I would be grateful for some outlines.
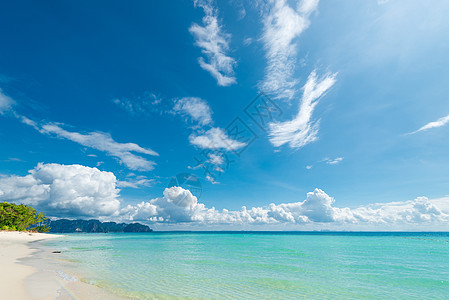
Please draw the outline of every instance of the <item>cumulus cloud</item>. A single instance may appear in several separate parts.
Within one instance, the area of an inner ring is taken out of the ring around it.
[[[335,200],[320,189],[316,189],[312,192],[307,193],[306,200],[299,202],[276,204],[272,203],[264,207],[254,207],[249,209],[244,206],[239,211],[231,211],[226,209],[218,210],[213,207],[209,209],[187,190],[180,187],[165,188],[164,197],[151,200],[147,202],[143,202],[135,206],[128,206],[121,210],[122,217],[127,220],[138,221],[166,222],[170,223],[187,222],[201,224],[228,224],[232,225],[265,224],[295,224],[299,225],[324,224],[343,227],[348,225],[355,226],[377,226],[384,229],[391,229],[387,226],[420,225],[445,225],[449,218],[449,206],[440,205],[422,196],[412,201],[386,203],[363,206],[354,209],[334,207]]]
[[[237,82],[234,76],[234,68],[237,62],[232,57],[228,56],[229,46],[230,34],[224,32],[219,24],[217,13],[218,15],[217,9],[214,8],[211,0],[194,0],[194,6],[202,8],[205,14],[202,20],[203,26],[195,23],[189,28],[189,32],[195,37],[195,45],[201,48],[203,53],[206,57],[207,61],[201,56],[198,60],[200,66],[211,74],[217,81],[218,85],[223,86],[228,86]]]
[[[173,109],[175,113],[182,115],[188,116],[194,121],[198,122],[199,125],[207,125],[212,123],[212,111],[206,101],[200,98],[196,97],[184,97],[175,101],[175,105]]]
[[[185,222],[198,222],[202,223],[211,221],[213,222],[217,221],[221,222],[218,212],[215,208],[208,209],[204,204],[198,202],[197,198],[191,194],[191,192],[180,187],[175,186],[164,190],[163,197],[154,199],[147,202],[143,202],[135,206],[130,205],[122,209],[121,213],[125,219],[136,221],[146,221],[155,220],[172,223]]]
[[[295,88],[297,81],[293,76],[296,64],[297,46],[297,38],[310,26],[309,16],[318,7],[318,0],[304,0],[298,3],[297,7],[290,7],[285,0],[271,0],[267,6],[267,10],[264,14],[262,23],[264,25],[262,38],[266,52],[267,65],[264,79],[261,83],[261,88],[264,92],[272,95],[277,98],[289,100],[293,98],[296,92]]]
[[[332,87],[336,80],[336,74],[328,74],[319,79],[315,71],[313,71],[309,76],[307,81],[303,88],[303,94],[299,106],[299,110],[296,116],[293,120],[282,122],[274,122],[269,124],[269,134],[271,143],[277,147],[287,144],[292,148],[300,148],[318,139],[319,120],[312,120],[312,114],[321,97]]]
[[[379,225],[400,224],[444,223],[449,221],[449,210],[447,206],[443,206],[439,207],[426,197],[419,197],[413,200],[401,202],[381,203],[364,206],[354,209],[352,212],[357,221],[367,223],[371,223]]]
[[[11,110],[13,106],[14,102],[11,98],[4,93],[0,87],[0,114],[4,114],[6,112]]]
[[[203,149],[222,149],[228,151],[235,151],[247,145],[245,143],[234,140],[226,134],[224,130],[220,128],[214,127],[202,134],[190,134],[189,139],[190,143]]]
[[[0,178],[0,201],[4,201],[27,204],[32,206],[39,210],[45,212],[51,216],[68,217],[76,216],[87,217],[112,216],[118,212],[120,205],[120,201],[118,200],[119,190],[116,186],[116,178],[114,174],[110,172],[101,171],[96,168],[92,168],[78,165],[43,164],[39,163],[36,168],[30,170],[28,175],[24,176],[10,176]]]
[[[46,124],[41,127],[40,132],[47,134],[53,134],[60,138],[64,138],[88,147],[104,152],[109,155],[117,158],[130,169],[137,170],[148,171],[154,169],[155,163],[132,153],[133,152],[145,154],[147,155],[158,156],[156,152],[150,149],[142,147],[134,143],[121,143],[114,141],[109,134],[101,132],[92,132],[84,134],[76,132],[67,131],[56,124]]]
[[[424,131],[429,129],[441,127],[449,123],[449,115],[446,116],[441,118],[433,122],[431,122],[423,126],[417,130],[413,132],[409,133],[411,134],[414,134],[418,132]]]
[[[444,228],[449,220],[449,203],[447,198],[431,200],[425,197],[419,197],[414,200],[366,205],[351,209],[347,207],[337,208],[335,199],[320,189],[308,193],[305,200],[297,202],[276,204],[272,203],[266,206],[248,208],[244,206],[239,210],[209,208],[198,200],[190,191],[177,186],[166,188],[161,197],[142,202],[135,205],[120,205],[118,183],[113,173],[79,165],[40,164],[25,176],[0,176],[0,200],[31,205],[52,217],[92,217],[120,221],[141,221],[149,223],[189,223],[203,225],[211,224],[238,225],[288,224],[301,226],[316,225],[325,225],[329,228],[368,228],[387,229],[429,225]]]

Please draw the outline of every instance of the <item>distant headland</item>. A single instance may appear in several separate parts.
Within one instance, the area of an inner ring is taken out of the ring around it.
[[[149,226],[138,223],[129,223],[131,224],[124,223],[106,222],[102,222],[98,220],[93,219],[89,220],[76,220],[60,219],[58,220],[46,220],[43,225],[50,227],[50,233],[73,233],[77,232],[88,233],[103,233],[130,232],[151,232],[152,230]]]

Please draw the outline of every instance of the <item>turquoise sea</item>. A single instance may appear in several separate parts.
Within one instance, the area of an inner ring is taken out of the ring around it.
[[[296,232],[161,232],[144,234],[70,234],[61,239],[45,242],[49,247],[62,250],[62,258],[72,261],[84,280],[120,294],[142,299],[198,298],[211,299],[438,299],[449,299],[449,233],[370,233]]]

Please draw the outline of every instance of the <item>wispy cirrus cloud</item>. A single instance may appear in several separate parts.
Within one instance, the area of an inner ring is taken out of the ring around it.
[[[215,150],[219,149],[227,151],[234,151],[246,146],[246,144],[232,139],[226,132],[225,130],[219,127],[213,127],[212,110],[207,102],[203,99],[195,97],[185,97],[175,101],[173,112],[182,116],[188,116],[192,121],[198,123],[194,128],[194,132],[189,137],[189,142],[193,145],[202,149],[208,149]]]
[[[161,112],[159,106],[162,102],[162,98],[153,93],[149,92],[146,92],[141,95],[133,98],[117,98],[113,99],[113,103],[119,107],[126,111],[130,114],[134,116],[139,115],[148,115],[154,112]]]
[[[128,178],[125,180],[121,180],[117,181],[117,186],[123,188],[133,188],[138,189],[142,187],[149,187],[154,183],[154,179],[148,179],[147,177],[143,176],[137,176],[134,178]]]
[[[298,46],[298,38],[310,25],[310,16],[318,7],[319,0],[306,0],[298,1],[296,7],[292,6],[285,0],[271,0],[265,7],[262,21],[264,26],[262,38],[266,52],[267,65],[264,78],[259,85],[261,90],[275,98],[289,102],[298,96],[299,90],[298,85],[299,81],[294,75],[297,64]],[[295,118],[289,121],[269,123],[269,137],[272,144],[277,147],[287,144],[292,148],[300,148],[318,139],[319,120],[313,120],[312,115],[320,97],[335,83],[336,74],[327,74],[322,78],[318,78],[316,69],[309,76],[303,88],[303,93],[299,103],[299,110]]]
[[[338,163],[342,162],[344,158],[342,157],[338,157],[333,159],[329,158],[326,158],[322,160],[327,164],[332,165],[340,164]]]
[[[190,143],[202,149],[222,149],[228,151],[235,151],[247,145],[246,144],[232,139],[233,138],[229,137],[223,129],[214,127],[201,134],[190,134],[189,139]]]
[[[13,100],[3,92],[1,88],[0,89],[0,114],[3,114],[8,111],[12,110],[12,108],[14,104],[14,100]]]
[[[297,48],[298,48],[297,39],[310,25],[309,16],[318,6],[318,0],[305,0],[298,2],[297,7],[292,7],[284,0],[274,0],[268,2],[262,21],[264,26],[262,38],[266,52],[267,66],[265,72],[265,78],[260,84],[262,91],[279,99],[291,100],[295,96],[296,90],[296,86],[298,82],[293,76],[296,64]]]
[[[206,101],[200,98],[196,97],[186,97],[179,99],[175,100],[175,104],[173,110],[176,114],[185,115],[189,117],[200,125],[207,125],[213,122],[212,119],[212,111]]]
[[[194,0],[194,6],[202,8],[205,14],[202,20],[203,26],[195,23],[189,28],[189,32],[195,37],[195,45],[201,48],[206,58],[200,57],[198,60],[200,67],[207,71],[217,80],[217,84],[221,86],[228,86],[236,83],[236,79],[234,75],[234,68],[236,64],[236,60],[227,54],[229,50],[229,42],[231,35],[223,31],[218,19],[218,10],[212,6],[212,0]]]
[[[62,128],[60,123],[49,123],[41,124],[28,118],[16,112],[12,105],[16,102],[13,99],[5,95],[0,88],[0,112],[1,114],[6,111],[11,111],[13,116],[23,123],[34,128],[34,129],[43,134],[53,135],[59,138],[70,140],[84,146],[101,151],[107,154],[107,155],[115,157],[128,168],[134,170],[148,171],[153,170],[156,163],[134,153],[144,154],[154,156],[158,156],[158,153],[150,149],[142,147],[134,143],[121,143],[114,140],[109,133],[99,132],[81,133],[66,130]]]
[[[441,118],[435,121],[429,123],[423,126],[417,130],[413,132],[409,133],[410,134],[414,134],[423,131],[429,130],[429,129],[441,127],[449,123],[449,115],[446,116]]]
[[[320,99],[333,85],[336,81],[336,73],[326,75],[322,78],[318,78],[314,70],[309,76],[307,81],[303,88],[303,94],[299,106],[299,110],[296,116],[293,120],[282,122],[274,122],[269,124],[269,134],[271,143],[277,147],[287,144],[292,148],[300,148],[318,139],[317,135],[319,128],[319,120],[313,120],[312,117],[314,110]]]
[[[121,143],[114,140],[110,134],[102,132],[92,132],[83,134],[83,133],[69,131],[64,129],[58,124],[45,124],[41,126],[40,132],[45,134],[54,135],[57,137],[70,140],[84,146],[104,152],[109,155],[117,158],[127,167],[132,170],[150,171],[154,169],[155,162],[149,160],[132,152],[154,156],[158,156],[158,153],[150,149],[142,147],[134,143]]]

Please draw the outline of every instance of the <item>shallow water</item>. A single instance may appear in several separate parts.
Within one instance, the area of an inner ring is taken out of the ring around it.
[[[76,263],[77,271],[84,276],[84,280],[111,290],[116,293],[141,299],[168,298],[261,299],[333,299],[426,298],[440,299],[449,298],[449,233],[422,234],[402,233],[256,233],[193,233],[167,232],[163,233],[135,234],[71,234],[64,238],[45,242],[48,246],[63,250],[62,257]]]

